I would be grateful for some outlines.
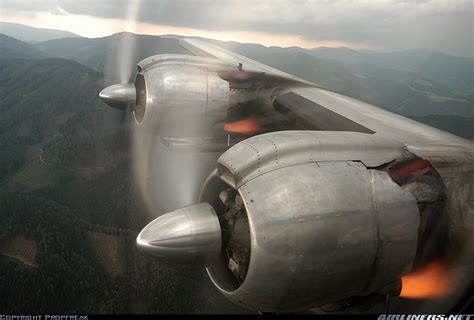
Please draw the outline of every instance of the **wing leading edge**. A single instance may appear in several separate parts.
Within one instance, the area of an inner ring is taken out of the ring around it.
[[[231,64],[237,65],[241,64],[246,71],[262,72],[291,80],[293,84],[302,84],[293,86],[275,98],[274,107],[279,107],[285,112],[291,112],[293,116],[299,117],[315,123],[316,130],[333,131],[351,131],[367,133],[392,139],[414,148],[426,147],[449,148],[456,146],[468,151],[474,149],[474,144],[470,141],[412,120],[350,97],[318,86],[310,82],[268,66],[233,52],[205,42],[200,40],[187,38],[181,40],[180,44],[194,55],[212,57]]]
[[[253,60],[244,56],[203,41],[195,39],[186,38],[180,40],[180,45],[194,55],[214,58],[238,66],[240,63],[245,71],[260,72],[290,79],[294,81],[300,82],[303,84],[315,86],[310,82],[297,77],[266,65]]]

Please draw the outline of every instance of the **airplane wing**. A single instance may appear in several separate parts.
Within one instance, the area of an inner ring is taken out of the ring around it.
[[[267,74],[288,78],[305,84],[314,85],[310,82],[297,77],[248,58],[217,46],[197,39],[186,38],[180,40],[180,45],[187,50],[196,56],[211,57],[236,66],[242,63],[242,68],[247,71],[259,72],[263,72]]]
[[[430,158],[432,150],[440,151],[445,150],[445,157],[430,160],[451,162],[453,158],[466,159],[466,151],[474,148],[472,142],[443,131],[390,112],[353,98],[321,87],[309,82],[233,52],[199,40],[186,38],[181,40],[180,44],[194,55],[212,57],[237,66],[241,63],[244,70],[249,71],[261,72],[293,80],[302,86],[297,85],[276,98],[274,105],[296,117],[312,122],[314,129],[326,131],[350,131],[361,132],[392,139],[404,144],[409,150],[416,150],[419,155]]]

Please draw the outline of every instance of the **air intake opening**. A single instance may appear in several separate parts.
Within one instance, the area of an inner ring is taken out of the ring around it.
[[[143,74],[138,73],[135,81],[136,95],[136,102],[133,111],[135,119],[138,123],[142,122],[144,118],[146,110],[146,99],[147,101],[146,92],[146,85],[145,80]]]
[[[239,288],[244,281],[246,277],[250,261],[251,250],[250,229],[247,213],[240,194],[235,190],[218,178],[217,173],[215,172],[206,181],[201,193],[200,202],[208,202],[214,208],[217,213],[222,233],[222,247],[219,261],[208,267],[208,272],[215,284],[223,290],[231,292]]]

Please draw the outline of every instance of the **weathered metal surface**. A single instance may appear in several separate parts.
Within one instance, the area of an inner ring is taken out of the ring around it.
[[[313,130],[330,131],[348,131],[372,134],[375,132],[359,124],[324,107],[315,102],[302,97],[292,92],[288,92],[277,97],[274,103],[274,108],[285,114],[291,115],[306,123],[308,128]]]
[[[288,166],[317,161],[340,161],[349,160],[360,161],[372,168],[405,156],[406,152],[401,144],[391,140],[366,134],[354,132],[301,131],[281,131],[256,136],[248,139],[234,146],[221,156],[218,161],[219,175],[224,178],[229,175],[234,181],[229,181],[231,185],[238,187],[255,178],[267,172]]]
[[[372,270],[371,279],[367,287],[367,292],[372,292],[393,282],[401,276],[410,272],[417,252],[418,230],[420,223],[420,218],[416,200],[411,193],[400,188],[390,177],[386,172],[374,170],[369,170],[371,176],[373,201],[376,207],[377,231],[377,252]]]
[[[234,67],[217,60],[199,57],[172,55],[160,55],[147,58],[138,64],[139,74],[144,77],[146,96],[146,107],[143,117],[143,121],[136,119],[137,124],[146,126],[156,129],[160,135],[176,137],[190,137],[208,131],[215,122],[222,121],[226,118],[229,105],[229,84],[218,76],[217,71],[228,70]]]
[[[302,79],[279,70],[257,62],[251,59],[203,41],[188,38],[180,40],[180,45],[195,55],[211,57],[230,64],[238,68],[239,64],[245,71],[258,72],[264,72],[271,75],[274,75],[290,79],[303,84],[315,86],[310,82]]]
[[[265,172],[252,179],[243,179],[247,182],[237,187],[246,209],[250,228],[251,250],[250,261],[245,279],[240,285],[232,285],[225,275],[225,269],[229,267],[224,263],[209,266],[208,272],[212,280],[222,293],[235,302],[254,309],[269,311],[301,310],[316,305],[374,291],[398,280],[400,276],[410,271],[416,249],[419,220],[416,202],[411,194],[403,190],[391,180],[387,173],[367,169],[362,163],[351,161],[313,161],[274,168]]]

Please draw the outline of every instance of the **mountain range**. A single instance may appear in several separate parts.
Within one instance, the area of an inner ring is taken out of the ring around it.
[[[25,42],[33,42],[33,43],[45,41],[55,39],[71,37],[79,37],[79,35],[67,31],[52,29],[31,27],[26,25],[16,23],[4,22],[0,22],[0,33],[10,36]]]
[[[233,42],[224,42],[207,40],[246,56],[336,91],[343,93],[408,117],[422,117],[427,115],[448,116],[452,115],[474,119],[472,75],[474,71],[473,59],[456,57],[429,51],[410,51],[399,53],[389,53],[360,52],[344,48],[321,48],[315,49],[267,47],[253,44],[241,44]],[[72,38],[56,39],[34,44],[31,47],[42,52],[38,57],[54,57],[74,60],[104,74],[106,83],[115,83],[121,80],[119,64],[126,64],[128,69],[126,73],[133,76],[136,62],[151,55],[165,53],[190,54],[180,46],[176,37],[169,36],[163,37],[120,33],[108,37],[91,39],[85,38]],[[119,53],[124,50],[128,50],[131,54],[125,62]]]
[[[44,58],[44,54],[38,49],[24,42],[9,36],[0,33],[0,58],[36,59]]]

